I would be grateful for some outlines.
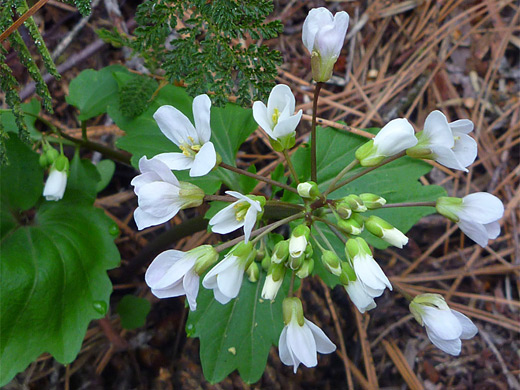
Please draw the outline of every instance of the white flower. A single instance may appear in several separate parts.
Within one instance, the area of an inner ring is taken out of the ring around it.
[[[261,197],[254,197],[259,200],[251,199],[252,198],[233,191],[226,191],[226,194],[230,195],[238,199],[237,201],[229,205],[220,211],[210,219],[209,223],[212,227],[213,233],[225,234],[244,227],[245,242],[247,243],[249,240],[251,232],[259,216],[262,212],[262,198],[265,203],[265,198]]]
[[[236,246],[229,252],[225,255],[224,259],[211,269],[204,278],[202,284],[207,289],[212,289],[216,300],[222,304],[226,304],[232,299],[238,296],[242,283],[245,269],[251,262],[256,253],[251,244],[242,242]]]
[[[443,297],[437,294],[423,294],[415,297],[410,304],[410,309],[415,318],[421,325],[426,327],[426,331],[430,340],[436,347],[449,354],[457,357],[461,351],[461,339],[470,339],[478,333],[478,329],[469,318],[457,311],[450,309]]]
[[[145,280],[154,295],[159,298],[166,298],[186,295],[191,311],[196,310],[196,300],[199,289],[199,275],[218,259],[218,254],[210,245],[205,245],[186,252],[175,250],[168,250],[158,255],[150,265],[145,274]]]
[[[196,97],[193,101],[193,111],[195,127],[184,114],[174,107],[168,105],[162,106],[157,110],[153,116],[163,134],[181,149],[183,153],[163,153],[154,157],[164,162],[171,170],[183,170],[190,169],[190,177],[204,176],[213,169],[217,161],[217,158],[214,146],[210,139],[211,135],[210,120],[210,114],[211,102],[208,96],[204,94]]]
[[[268,274],[265,280],[263,288],[261,294],[262,299],[265,299],[274,300],[284,280],[283,275],[279,279],[275,281],[273,278],[273,274]]]
[[[354,280],[356,281],[351,281],[346,285],[344,285],[345,289],[349,296],[352,301],[358,309],[361,314],[376,307],[377,306],[372,296],[368,292],[364,285],[363,285],[359,279]]]
[[[473,163],[477,155],[477,142],[467,134],[472,131],[474,127],[473,123],[469,120],[465,119],[459,120],[449,123],[442,112],[436,110],[429,114],[424,125],[424,131],[418,135],[419,139],[418,147],[430,149],[432,158],[439,163],[449,168],[467,171],[466,167]]]
[[[291,140],[294,141],[295,129],[299,123],[302,115],[302,110],[300,110],[294,115],[295,107],[295,98],[288,86],[283,84],[279,84],[274,87],[271,92],[268,101],[267,107],[263,102],[259,101],[254,102],[253,107],[253,115],[255,120],[262,129],[267,133],[270,138],[279,142],[283,146],[283,150],[294,146],[294,143],[290,146]]]
[[[437,201],[436,207],[438,212],[454,221],[465,234],[479,245],[484,247],[488,244],[488,240],[497,238],[500,233],[500,225],[498,221],[504,215],[504,207],[501,201],[495,196],[491,194],[483,192],[478,192],[466,196],[462,198],[441,197]]]
[[[357,149],[355,155],[362,166],[374,166],[381,162],[384,158],[393,156],[417,144],[418,140],[415,136],[414,130],[408,120],[403,118],[399,118],[391,121],[383,127],[373,139]]]
[[[286,298],[283,304],[284,318],[285,326],[282,331],[278,344],[280,359],[285,365],[294,366],[294,373],[296,373],[299,365],[301,363],[308,367],[313,367],[317,365],[317,353],[327,354],[335,351],[336,347],[320,328],[310,321],[304,318],[300,300],[297,298]]]
[[[43,194],[47,201],[57,201],[63,198],[67,183],[67,174],[66,170],[60,171],[52,167],[44,187]]]
[[[343,11],[337,13],[333,16],[331,12],[324,7],[311,9],[305,20],[302,31],[302,41],[312,56],[311,60],[314,80],[318,82],[324,82],[331,78],[333,67],[339,56],[343,45],[349,22],[349,15]]]
[[[373,297],[379,297],[387,286],[392,291],[392,287],[390,282],[378,264],[374,259],[368,246],[363,238],[357,237],[359,238],[347,240],[346,251],[347,256],[351,262],[357,278],[363,286],[367,294]]]
[[[177,214],[179,210],[190,207],[195,207],[203,203],[204,193],[200,188],[190,183],[179,182],[167,165],[155,158],[149,160],[145,157],[142,157],[139,162],[139,167],[141,174],[135,177],[131,183],[134,187],[134,191],[138,197],[138,206],[134,213],[134,218],[139,230],[166,222]]]
[[[408,238],[399,230],[381,218],[376,216],[372,215],[365,221],[365,225],[368,231],[392,245],[396,247],[401,248],[408,243]]]

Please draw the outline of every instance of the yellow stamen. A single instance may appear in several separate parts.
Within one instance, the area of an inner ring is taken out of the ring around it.
[[[274,112],[272,116],[273,125],[276,126],[276,125],[278,122],[278,120],[280,115],[280,111],[276,108],[275,107]]]

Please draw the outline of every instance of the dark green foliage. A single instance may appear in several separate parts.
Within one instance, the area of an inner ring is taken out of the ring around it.
[[[169,82],[185,82],[189,94],[193,96],[204,93],[210,93],[215,104],[221,105],[227,101],[230,95],[236,95],[238,104],[250,105],[252,101],[265,99],[273,86],[276,73],[276,66],[282,63],[280,53],[271,50],[266,46],[249,45],[246,40],[270,39],[276,37],[282,30],[282,25],[279,21],[265,22],[265,18],[273,11],[272,1],[262,0],[254,0],[238,2],[231,0],[185,0],[167,3],[150,0],[140,5],[135,19],[139,26],[134,33],[134,37],[117,36],[115,31],[102,30],[99,35],[107,41],[119,45],[123,42],[144,58],[149,68],[153,71],[163,69]]]
[[[147,109],[150,104],[152,95],[156,90],[158,86],[156,81],[150,78],[137,75],[134,75],[130,81],[120,88],[119,94],[120,102],[120,108],[123,115],[132,118],[142,114]]]

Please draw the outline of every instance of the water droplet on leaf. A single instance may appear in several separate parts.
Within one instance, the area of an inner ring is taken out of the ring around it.
[[[105,315],[107,311],[107,306],[106,302],[102,301],[95,301],[93,304],[95,311],[102,315]]]

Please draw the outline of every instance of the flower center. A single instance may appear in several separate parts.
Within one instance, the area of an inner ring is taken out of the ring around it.
[[[276,107],[272,115],[273,126],[275,126],[277,125],[280,114],[280,112]]]
[[[235,217],[237,221],[243,221],[247,212],[249,208],[250,204],[246,202],[239,202],[241,203],[237,203],[234,207],[235,211]]]
[[[202,146],[198,144],[196,144],[194,138],[190,136],[188,136],[188,141],[189,139],[190,144],[186,143],[183,144],[179,146],[179,147],[184,155],[188,157],[192,157],[193,158],[196,154],[200,150]]]

